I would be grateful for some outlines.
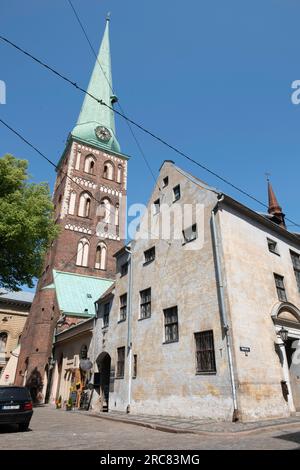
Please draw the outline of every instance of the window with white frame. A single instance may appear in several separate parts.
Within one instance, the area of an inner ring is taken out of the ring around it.
[[[109,161],[108,161],[104,163],[103,177],[107,179],[112,180],[114,179],[114,165]]]
[[[95,162],[95,160],[93,156],[91,155],[87,155],[89,156],[86,156],[84,164],[84,170],[85,172],[90,174],[94,174]]]
[[[69,208],[68,212],[69,212],[70,215],[74,215],[75,211],[76,199],[76,192],[74,191],[72,191],[70,195]]]
[[[89,193],[85,192],[80,195],[78,212],[78,216],[83,217],[88,217],[90,216],[91,204],[91,197]]]
[[[107,264],[107,247],[105,243],[104,242],[100,242],[97,246],[96,250],[96,254],[95,267],[97,269],[106,270]]]
[[[85,238],[82,238],[78,243],[77,248],[77,252],[76,265],[86,267],[88,266],[89,245],[89,241]]]

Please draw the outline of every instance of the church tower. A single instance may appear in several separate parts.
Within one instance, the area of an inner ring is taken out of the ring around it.
[[[56,223],[60,226],[60,233],[45,257],[44,271],[39,281],[36,293],[21,341],[21,349],[16,376],[16,384],[20,385],[27,384],[37,402],[45,399],[51,356],[53,336],[57,330],[57,321],[61,325],[70,326],[95,314],[94,303],[106,289],[110,287],[115,277],[115,260],[112,255],[122,247],[125,235],[126,207],[127,156],[122,153],[116,135],[114,113],[110,108],[97,102],[90,94],[112,107],[117,100],[113,94],[109,34],[109,19],[107,19],[104,34],[97,59],[82,106],[77,123],[69,135],[64,152],[58,164],[53,199]]]

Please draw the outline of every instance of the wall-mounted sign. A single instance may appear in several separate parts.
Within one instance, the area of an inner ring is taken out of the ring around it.
[[[250,347],[246,347],[240,346],[240,351],[247,353],[251,352],[250,351]]]

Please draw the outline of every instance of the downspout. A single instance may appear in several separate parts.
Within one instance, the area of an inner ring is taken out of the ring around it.
[[[224,195],[218,196],[218,201],[212,211],[212,236],[213,248],[215,256],[216,267],[217,275],[217,286],[220,304],[220,309],[222,325],[225,336],[230,376],[232,392],[233,408],[234,409],[233,414],[232,421],[234,422],[239,420],[239,414],[237,400],[236,384],[235,381],[232,352],[229,329],[227,312],[225,298],[225,294],[224,283],[221,264],[221,255],[220,242],[218,234],[216,216],[219,207],[219,203],[224,200]]]
[[[131,329],[132,311],[132,287],[133,275],[132,256],[132,252],[130,248],[126,247],[125,250],[129,254],[128,263],[128,295],[127,318],[127,323],[128,327],[127,332],[127,351],[128,373],[128,404],[126,408],[126,413],[130,413],[131,400],[132,378],[132,333]]]

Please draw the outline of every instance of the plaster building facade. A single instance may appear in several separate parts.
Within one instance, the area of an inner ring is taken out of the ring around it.
[[[7,385],[13,383],[15,376],[17,359],[19,352],[18,346],[20,342],[23,331],[34,295],[30,292],[8,292],[4,290],[1,290],[0,295],[0,385]]]
[[[90,380],[92,371],[90,370],[89,365],[85,366],[89,359],[93,345],[93,336],[94,317],[78,323],[71,327],[56,334],[54,344],[54,366],[52,370],[51,390],[49,390],[50,395],[49,400],[50,404],[57,404],[60,400],[60,406],[64,407],[71,397],[73,406],[78,408],[83,405],[83,393],[87,383]]]
[[[107,20],[102,42],[77,123],[69,135],[65,149],[59,162],[53,198],[56,222],[61,228],[58,238],[54,241],[47,254],[43,274],[39,281],[36,293],[22,337],[16,384],[20,385],[25,384],[30,388],[34,401],[44,402],[47,388],[51,362],[53,338],[58,321],[65,327],[69,327],[85,319],[91,318],[95,315],[94,302],[111,284],[115,276],[115,261],[112,254],[123,245],[126,211],[127,156],[122,153],[116,136],[113,107],[117,99],[112,92],[112,80],[109,35],[109,20]],[[101,105],[90,96],[100,97],[109,107]]]
[[[172,162],[167,161],[163,165],[147,210],[141,221],[135,240],[116,254],[117,270],[116,283],[99,298],[95,331],[94,367],[96,372],[95,389],[92,407],[97,410],[118,410],[137,413],[247,421],[287,416],[299,410],[300,388],[300,367],[297,360],[300,335],[300,237],[286,229],[283,214],[269,183],[269,214],[259,214],[183,171]],[[171,227],[171,235],[166,236],[167,228]]]

